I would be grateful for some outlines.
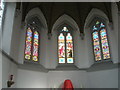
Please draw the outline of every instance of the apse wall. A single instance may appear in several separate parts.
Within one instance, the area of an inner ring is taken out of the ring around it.
[[[16,64],[10,60],[11,59],[4,54],[2,54],[2,88],[7,88],[7,81],[9,80],[10,76],[10,75],[14,75],[13,79],[15,83],[13,86],[12,84],[12,88],[16,87],[17,82],[16,84],[17,77],[17,69],[18,69]]]
[[[11,51],[16,50],[15,47],[15,46],[17,47],[19,46],[15,44],[17,43],[15,42],[14,43],[15,45],[13,50],[11,50],[11,43],[13,44],[12,42],[13,28],[15,13],[15,11],[16,3],[6,3],[5,6],[5,13],[4,11],[5,15],[3,17],[4,19],[3,28],[2,32],[3,30],[2,34],[3,32],[2,37],[2,60],[1,64],[2,62],[2,66],[1,70],[2,68],[2,74],[1,72],[2,76],[2,81],[1,79],[2,83],[2,88],[7,88],[7,81],[9,80],[10,76],[10,75],[14,75],[14,81],[16,82],[17,76],[17,63],[16,65],[14,61],[13,60],[13,59],[15,55],[15,58],[18,54],[18,51],[17,53],[15,52],[14,51],[14,55],[13,57],[11,54]],[[11,87],[16,87],[16,83],[15,84]],[[17,39],[15,36],[14,39],[16,38],[16,40],[14,41],[18,40]],[[16,61],[16,58],[15,59]]]
[[[89,80],[87,80],[89,84],[88,83],[88,88],[118,88],[118,69],[116,68],[112,69],[104,70],[97,71],[87,72],[88,77],[87,75],[88,79]]]
[[[87,76],[86,71],[82,70],[83,71],[49,71],[48,73],[35,71],[28,70],[18,69],[18,70],[17,86],[15,87],[20,88],[60,88],[64,81],[64,80],[69,79],[71,80],[75,88],[87,87]]]
[[[84,70],[75,71],[71,70],[67,71],[56,71],[42,72],[30,70],[21,69],[17,67],[17,64],[10,60],[10,58],[3,54],[2,55],[2,87],[5,88],[7,87],[7,81],[9,77],[9,75],[13,74],[15,83],[12,87],[21,88],[51,88],[55,87],[56,88],[60,86],[63,82],[66,79],[70,79],[72,80],[75,87],[78,88],[82,88],[80,87],[87,88],[117,88],[118,86],[118,70],[116,69],[118,68],[95,71],[88,72]],[[3,40],[3,50],[16,61],[18,61],[18,63],[23,64],[24,53],[25,33],[25,28],[24,26],[20,27],[20,24],[21,17],[15,17],[15,21],[14,25],[8,21],[12,21],[13,23],[14,13],[10,14],[11,12],[15,12],[12,10],[15,10],[15,5],[16,4],[12,3],[8,5],[8,10],[6,10],[7,14],[5,23],[6,27],[4,25]],[[40,60],[42,59],[42,62],[40,61],[47,69],[56,68],[57,63],[56,56],[58,54],[51,54],[51,50],[53,53],[51,46],[54,48],[57,44],[53,43],[54,34],[51,39],[52,40],[48,40],[47,34],[47,30],[46,29],[44,33],[43,34],[44,38],[42,38],[42,42],[41,43],[43,48],[42,49],[43,52],[42,57]],[[80,54],[76,57],[78,61],[77,61],[76,65],[83,68],[90,67],[89,62],[94,61],[93,58],[94,57],[89,57],[89,53],[93,54],[92,53],[87,51],[87,47],[89,47],[86,42],[86,34],[84,40],[80,40],[82,39],[79,37],[77,37],[78,39],[79,40],[75,39],[75,42],[80,43],[74,48],[79,48],[78,52],[77,50],[76,52]],[[116,64],[118,59],[116,58],[115,57]],[[79,33],[75,34],[79,36]],[[111,30],[110,32],[112,33],[113,31]],[[83,52],[83,47],[84,49],[84,54]],[[114,37],[117,33],[117,31],[116,34],[114,34]],[[117,50],[114,54],[116,54]],[[115,30],[116,32],[117,30],[117,29]],[[88,44],[90,42],[89,40]],[[17,22],[18,22],[20,23],[16,23]],[[17,29],[20,28],[22,29]],[[11,31],[13,30],[14,32]]]
[[[116,68],[112,69],[111,69],[95,71],[86,72],[85,70],[73,71],[71,70],[67,71],[63,70],[65,71],[60,70],[62,71],[49,71],[48,73],[44,72],[35,71],[29,70],[18,69],[18,73],[17,82],[16,88],[60,88],[62,85],[64,81],[64,80],[69,79],[71,80],[74,86],[74,88],[118,88],[118,69]]]
[[[48,83],[47,78],[47,73],[35,71],[29,70],[18,69],[18,75],[17,82],[17,86],[15,87],[20,88],[47,88],[47,81]]]

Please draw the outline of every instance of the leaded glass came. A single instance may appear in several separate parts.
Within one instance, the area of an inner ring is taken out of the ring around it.
[[[63,27],[63,30],[62,28],[61,32],[58,37],[58,51],[59,63],[74,63],[73,58],[73,41],[72,36],[68,29],[66,28],[68,27]]]
[[[100,61],[104,59],[105,60],[110,58],[110,51],[107,37],[107,33],[105,25],[103,22],[96,21],[95,26],[94,24],[92,31],[93,29],[92,35],[93,39],[93,43],[94,51],[95,61]]]

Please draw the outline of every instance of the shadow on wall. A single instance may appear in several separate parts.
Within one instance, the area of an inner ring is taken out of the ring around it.
[[[64,83],[62,82],[59,87],[60,88],[62,88]]]

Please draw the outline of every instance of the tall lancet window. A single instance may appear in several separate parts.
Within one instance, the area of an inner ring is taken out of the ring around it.
[[[37,62],[38,60],[39,44],[39,35],[38,31],[35,30],[33,26],[32,28],[30,27],[27,28],[26,36],[25,49],[25,60],[28,60]]]
[[[63,27],[63,28],[59,34],[58,39],[58,51],[59,63],[74,63],[73,58],[73,41],[72,36],[70,32],[67,28],[68,27]]]
[[[95,25],[92,27],[92,33],[93,43],[94,51],[95,61],[98,61],[110,59],[111,55],[110,57],[110,50],[108,40],[106,27],[104,23],[99,21],[96,21]]]

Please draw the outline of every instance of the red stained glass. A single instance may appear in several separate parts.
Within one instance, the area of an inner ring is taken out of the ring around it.
[[[58,38],[58,49],[59,59],[59,63],[65,63],[65,38],[63,34],[64,33],[60,33],[59,37]]]
[[[73,46],[72,37],[70,33],[68,33],[66,37],[66,42],[67,54],[67,63],[73,63]]]
[[[29,28],[28,27],[27,33],[26,40],[25,53],[25,59],[28,59],[29,60],[31,56],[31,52],[32,40],[32,30]]]
[[[103,59],[107,59],[110,58],[110,55],[108,43],[106,31],[107,30],[103,29],[100,31],[101,38],[102,48],[103,55]]]
[[[35,30],[34,35],[33,48],[33,56],[32,60],[34,61],[38,61],[38,51],[39,39],[39,35],[37,31],[36,32]]]
[[[98,61],[104,59],[109,59],[110,57],[109,45],[108,44],[107,35],[104,23],[97,21],[95,25],[93,27],[93,37],[94,51],[96,61]]]
[[[97,61],[101,60],[101,53],[99,40],[98,32],[96,31],[97,32],[93,32],[93,40],[94,48],[95,60]]]

